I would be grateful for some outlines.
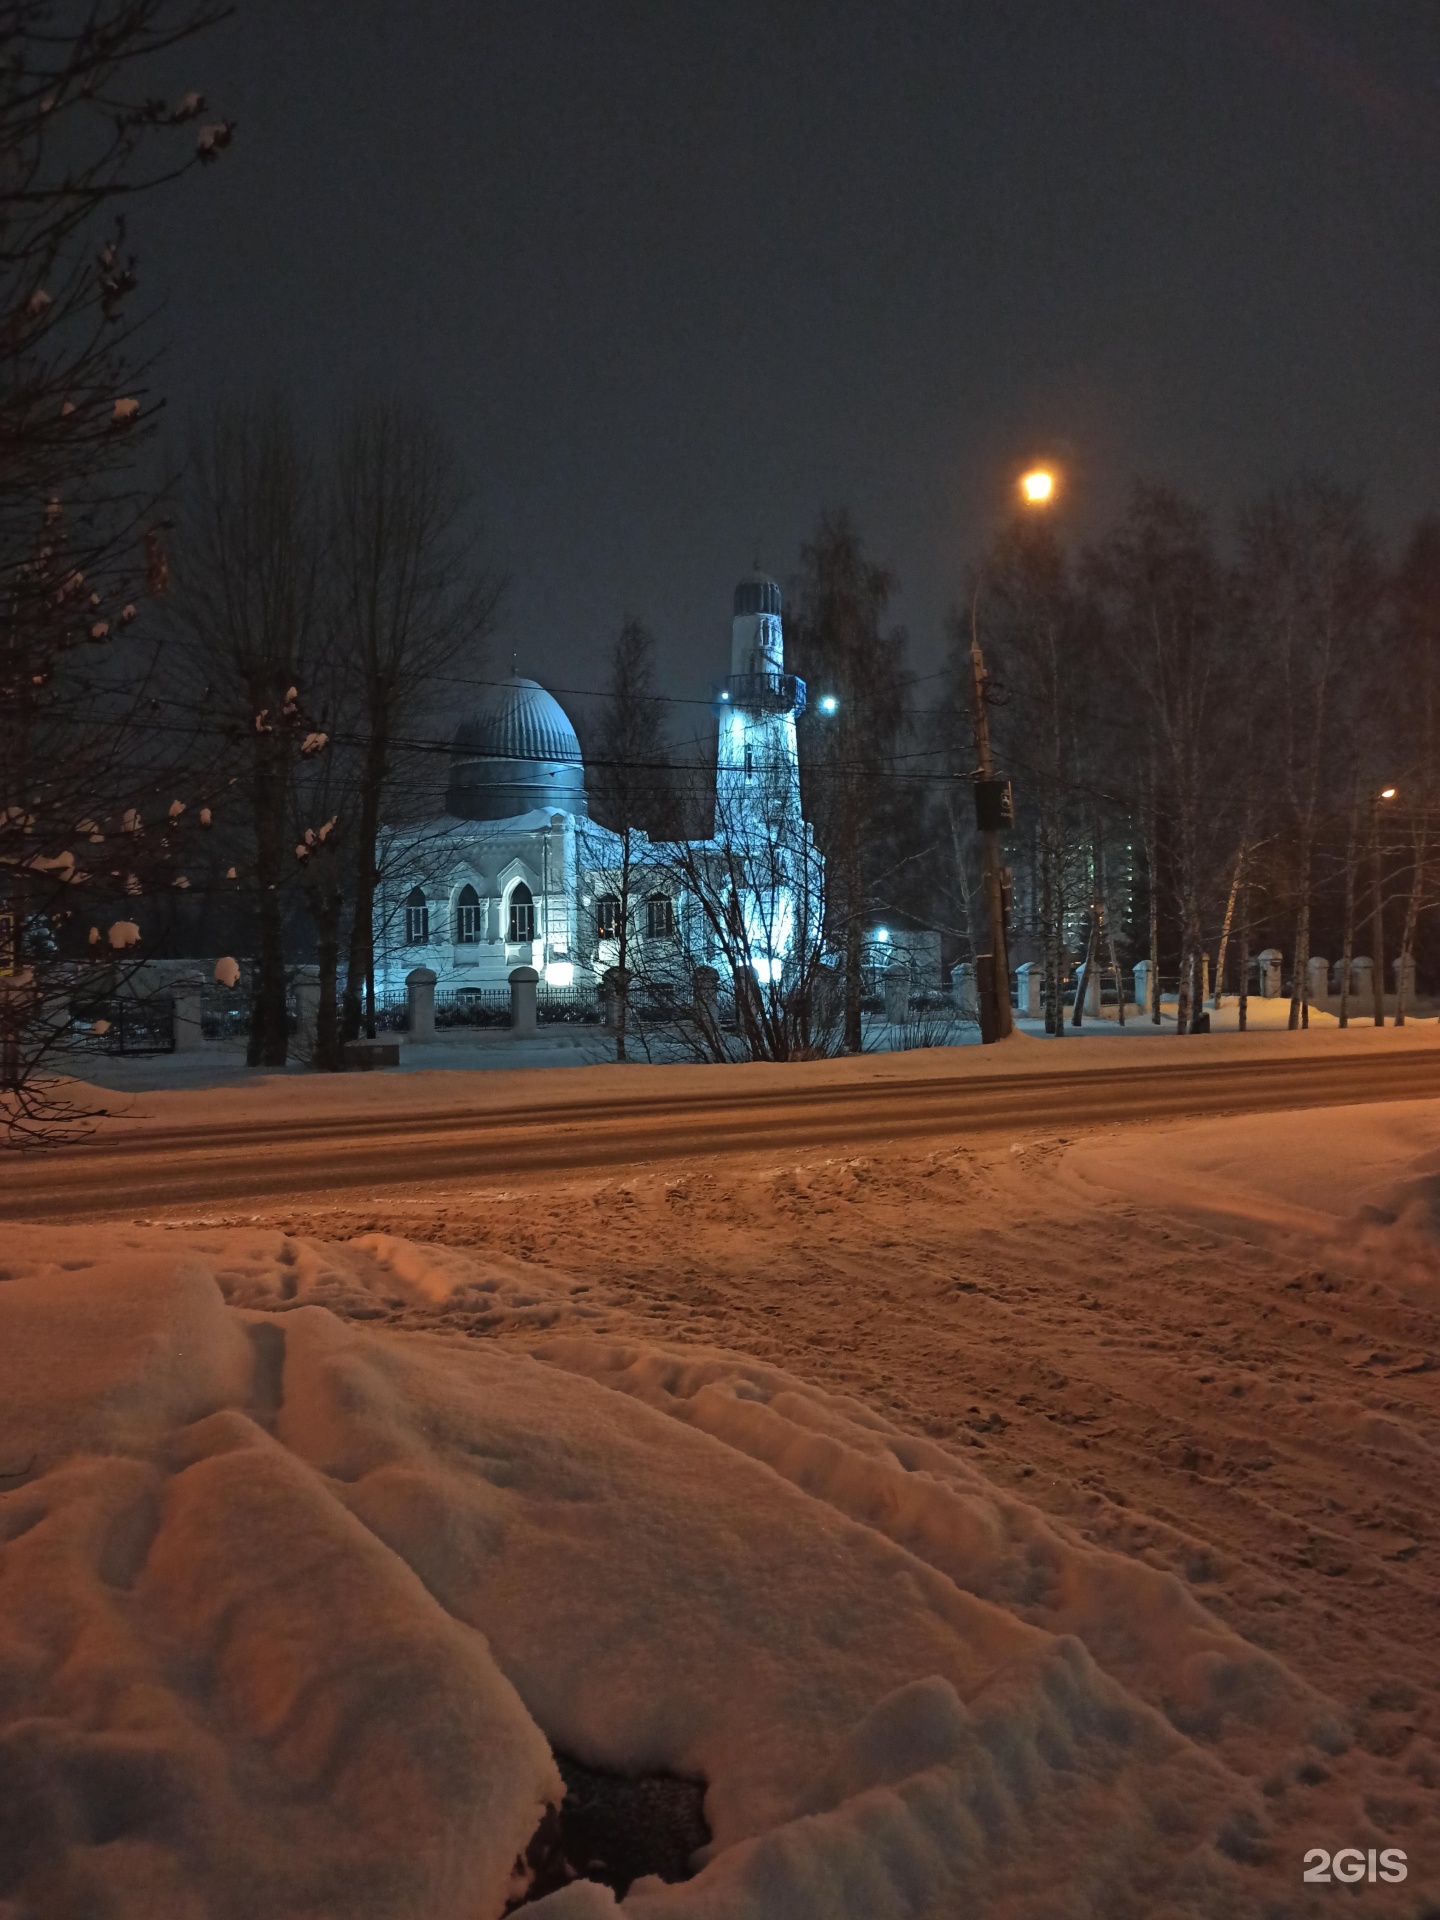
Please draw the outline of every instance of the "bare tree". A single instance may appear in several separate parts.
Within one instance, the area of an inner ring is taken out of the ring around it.
[[[1295,918],[1290,1027],[1307,1026],[1306,973],[1310,952],[1316,849],[1328,803],[1327,774],[1334,758],[1337,688],[1370,655],[1379,587],[1378,565],[1358,493],[1322,479],[1305,479],[1274,491],[1242,519],[1240,579],[1252,659],[1271,679],[1267,702],[1290,831]]]
[[[151,721],[159,703],[143,653],[119,645],[150,591],[164,590],[152,519],[157,508],[135,459],[156,410],[132,305],[139,274],[126,245],[124,214],[134,197],[217,155],[233,131],[224,121],[196,128],[205,106],[198,92],[169,105],[146,91],[148,63],[220,17],[218,10],[153,0],[92,0],[88,5],[19,0],[0,8],[0,609],[0,1131],[12,1145],[52,1137],[61,1106],[40,1088],[40,1067],[66,1034],[68,985],[140,943],[137,901],[188,876],[175,869],[187,804],[174,790],[184,784],[198,819],[177,736],[162,744]],[[76,952],[69,931],[93,914],[96,922]]]
[[[625,1061],[634,936],[636,858],[640,843],[666,830],[675,820],[674,794],[663,717],[663,704],[655,692],[654,637],[638,619],[626,620],[612,646],[608,686],[594,738],[596,752],[589,759],[592,801],[596,817],[618,837],[618,862],[614,875],[614,891],[601,897],[599,936],[615,942],[616,1060]]]
[[[1182,930],[1177,1030],[1188,1033],[1199,1010],[1199,971],[1204,942],[1204,908],[1216,873],[1217,775],[1226,758],[1222,744],[1228,707],[1226,675],[1228,631],[1222,572],[1204,512],[1165,487],[1137,483],[1126,518],[1089,560],[1090,580],[1103,602],[1113,659],[1134,700],[1148,760],[1157,780],[1157,814],[1169,828],[1177,910]]]
[[[1065,555],[1049,526],[1019,520],[1001,532],[984,559],[970,598],[995,686],[994,731],[1001,764],[1018,778],[1018,813],[1031,822],[1039,880],[1031,887],[1035,916],[1018,930],[1039,945],[1044,968],[1047,1033],[1064,1035],[1063,1007],[1068,973],[1067,924],[1086,873],[1093,794],[1082,765],[1082,734],[1089,732],[1078,604]],[[950,626],[949,699],[957,714],[969,711],[971,616],[953,618]]]
[[[1440,649],[1440,520],[1428,517],[1416,527],[1408,544],[1395,581],[1396,618],[1390,639],[1395,669],[1389,683],[1402,697],[1392,701],[1395,738],[1404,757],[1403,810],[1408,829],[1409,876],[1397,969],[1395,1025],[1406,1024],[1408,982],[1411,976],[1420,910],[1428,897],[1433,855],[1433,818],[1436,799],[1437,700],[1440,696],[1437,654]]]
[[[667,1028],[700,1058],[790,1060],[832,1053],[841,1036],[842,994],[827,991],[834,977],[826,965],[826,890],[816,846],[796,806],[790,767],[779,750],[754,762],[744,797],[722,783],[716,794],[713,833],[708,837],[679,839],[652,848],[649,868],[676,903],[675,936],[662,944],[641,940],[641,980]],[[688,809],[692,816],[701,809],[697,792]]]
[[[236,748],[242,743],[250,821],[249,865],[257,916],[257,953],[247,1057],[251,1065],[282,1066],[288,1051],[283,906],[294,874],[291,805],[295,759],[325,751],[329,739],[309,710],[323,676],[326,634],[324,521],[317,469],[288,405],[277,397],[263,404],[220,408],[195,442],[177,541],[174,611],[196,696],[225,726]]]
[[[334,461],[330,516],[336,618],[354,694],[356,719],[354,853],[355,891],[343,1007],[343,1035],[352,1040],[364,1024],[374,1034],[375,905],[381,825],[404,757],[405,734],[435,702],[437,681],[462,660],[474,672],[493,626],[502,588],[498,579],[472,570],[465,523],[467,498],[451,443],[440,425],[422,409],[390,399],[357,403],[344,427]]]
[[[801,761],[806,810],[825,861],[829,928],[842,942],[845,1050],[861,1050],[862,950],[864,917],[875,901],[876,868],[894,758],[906,725],[908,693],[904,631],[884,624],[896,583],[892,571],[865,558],[861,537],[848,513],[824,512],[813,539],[803,548],[800,598],[791,654],[797,671],[811,684],[812,700],[801,726]]]

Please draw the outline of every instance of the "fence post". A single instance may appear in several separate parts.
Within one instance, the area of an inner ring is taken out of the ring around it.
[[[302,1057],[308,1056],[315,1047],[318,1024],[318,1007],[320,987],[318,965],[299,966],[295,971],[294,993],[296,1016],[295,1050]]]
[[[410,971],[406,977],[407,1007],[407,1037],[411,1044],[432,1042],[435,1038],[435,992],[438,976],[432,969],[422,966]]]
[[[890,962],[884,977],[884,998],[886,1021],[893,1025],[904,1024],[908,1017],[910,993],[910,975],[908,963],[898,958]]]
[[[520,966],[509,972],[511,1028],[516,1038],[534,1037],[536,1032],[536,989],[540,975],[532,966]]]
[[[174,1051],[185,1052],[199,1049],[203,1045],[202,998],[205,983],[202,977],[195,975],[184,975],[174,980],[172,992]]]

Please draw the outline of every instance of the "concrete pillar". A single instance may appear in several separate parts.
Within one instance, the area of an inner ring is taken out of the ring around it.
[[[1372,992],[1373,965],[1370,956],[1354,956],[1352,960],[1351,995],[1350,1011],[1353,1016],[1357,1012],[1371,1013],[1373,1005]]]
[[[605,1015],[604,1025],[607,1031],[616,1032],[619,1024],[619,1008],[622,991],[627,989],[632,977],[629,970],[613,967],[603,976]]]
[[[1279,997],[1281,992],[1281,976],[1283,957],[1279,949],[1264,949],[1257,957],[1259,996],[1264,999]]]
[[[536,990],[540,976],[532,966],[518,966],[508,974],[510,990],[510,1022],[512,1033],[517,1038],[534,1037],[536,1032]]]
[[[822,1033],[839,1026],[843,1015],[843,984],[838,968],[822,964],[816,968],[812,1004],[812,1016],[817,1027]]]
[[[975,966],[971,963],[961,963],[954,969],[955,991],[957,1010],[962,1019],[978,1021],[979,1015],[978,989]]]
[[[1043,966],[1039,963],[1030,962],[1021,964],[1016,970],[1017,984],[1017,1014],[1022,1017],[1039,1018],[1043,1016],[1042,992],[1043,978]]]
[[[1307,964],[1307,978],[1306,997],[1309,1004],[1321,1011],[1329,1011],[1329,962],[1322,956],[1311,956]]]
[[[884,997],[886,1020],[892,1024],[902,1024],[908,1019],[910,994],[910,975],[908,962],[897,957],[890,962],[884,977]]]
[[[1413,954],[1405,960],[1404,996],[1407,1014],[1414,1012],[1415,986],[1415,970]],[[1398,996],[1401,983],[1401,956],[1397,955],[1391,962],[1394,990]]]
[[[197,1051],[203,1044],[202,1011],[202,997],[205,984],[203,977],[196,975],[183,975],[174,981],[172,991],[175,1052]]]
[[[316,1043],[320,986],[318,965],[296,967],[294,991],[296,1015],[295,1045],[298,1053],[304,1055],[312,1051]]]
[[[696,1017],[705,1030],[712,1032],[719,1026],[719,975],[716,969],[707,965],[700,965],[694,969],[692,977],[693,1004]]]
[[[1133,969],[1134,979],[1134,996],[1137,1009],[1141,1014],[1150,1014],[1153,1010],[1153,987],[1151,963],[1147,960],[1136,961]]]
[[[430,968],[421,966],[410,971],[406,977],[407,1009],[407,1037],[411,1044],[432,1042],[435,1038],[435,990],[438,976]]]
[[[1088,1016],[1100,1018],[1102,1010],[1102,989],[1103,979],[1102,970],[1097,963],[1089,968],[1087,974],[1084,1012]]]

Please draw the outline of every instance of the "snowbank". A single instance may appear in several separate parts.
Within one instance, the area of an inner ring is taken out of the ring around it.
[[[1333,1706],[1205,1611],[1173,1576],[1079,1542],[944,1450],[780,1372],[720,1355],[676,1355],[587,1335],[583,1293],[567,1280],[374,1235],[342,1247],[270,1234],[20,1230],[8,1244],[0,1312],[0,1913],[26,1915],[492,1918],[520,1885],[515,1864],[560,1785],[551,1747],[596,1767],[703,1778],[712,1844],[688,1883],[637,1882],[620,1907],[638,1920],[945,1920],[955,1916],[1245,1915],[1296,1883],[1298,1855],[1280,1857],[1260,1774],[1346,1744]],[[488,1328],[534,1329],[531,1348],[349,1324],[392,1301],[455,1299]],[[585,1920],[616,1911],[608,1890],[580,1882],[534,1904],[537,1920]]]

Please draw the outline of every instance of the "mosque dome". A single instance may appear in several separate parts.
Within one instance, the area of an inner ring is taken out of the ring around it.
[[[446,809],[457,817],[474,820],[509,819],[541,808],[588,816],[581,748],[574,728],[559,702],[534,680],[514,676],[490,689],[484,701],[461,723],[455,735]]]

